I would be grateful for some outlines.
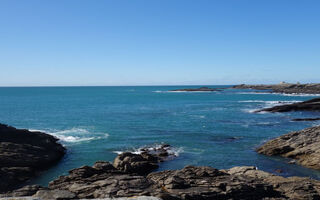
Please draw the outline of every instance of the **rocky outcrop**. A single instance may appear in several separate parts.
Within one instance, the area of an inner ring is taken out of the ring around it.
[[[320,98],[315,98],[310,100],[297,103],[282,105],[277,106],[269,108],[262,109],[255,112],[281,112],[300,111],[320,111]]]
[[[95,165],[92,167],[87,166],[72,170],[68,176],[63,176],[51,182],[48,189],[35,194],[53,194],[49,191],[58,191],[69,195],[73,198],[112,198],[142,196],[150,196],[157,197],[164,200],[190,200],[235,199],[307,199],[320,199],[320,182],[308,178],[292,177],[286,178],[278,176],[259,170],[254,167],[236,167],[226,170],[220,170],[210,167],[202,167],[188,166],[180,170],[170,170],[151,173],[146,176],[142,176],[134,174],[121,172],[121,171],[111,167],[112,165],[106,162],[98,162],[103,165],[110,166],[104,169],[101,168],[97,169]]]
[[[141,176],[114,170],[106,171],[96,170],[94,166],[90,167],[86,166],[71,171],[69,175],[53,181],[49,184],[49,188],[53,190],[67,190],[77,195],[78,198],[100,198],[115,197],[150,196],[155,196],[165,200],[168,199],[202,199],[206,200],[213,199],[252,199],[252,195],[260,199],[267,197],[283,197],[279,191],[274,190],[272,185],[250,177],[239,175],[234,175],[209,167],[200,167],[188,166],[180,170],[175,170],[151,173],[147,176]]]
[[[253,199],[251,198],[257,199],[282,197],[281,193],[273,189],[271,185],[247,176],[230,174],[210,167],[202,167],[188,166],[180,170],[173,170],[154,173],[151,173],[148,177],[154,184],[156,188],[161,188],[164,193],[160,197],[163,199],[173,199],[194,200],[201,199],[205,200],[218,199]]]
[[[17,129],[6,125],[0,124],[0,192],[5,192],[18,186],[22,183],[34,176],[40,171],[46,169],[54,164],[64,156],[65,152],[65,148],[61,144],[57,143],[58,139],[50,135],[39,132],[31,132],[27,130]]]
[[[135,163],[144,162],[150,162],[155,165],[169,157],[166,156],[161,158],[155,154],[151,154],[150,148],[144,152],[144,156],[126,152],[118,155],[113,164],[105,161],[98,161],[92,166],[84,166],[76,169],[70,170],[68,175],[62,176],[50,182],[48,188],[44,188],[37,186],[27,186],[18,190],[11,192],[11,196],[28,195],[32,198],[49,199],[91,199],[95,198],[104,199],[110,199],[123,197],[130,199],[135,198],[143,200],[153,199],[172,200],[189,200],[238,199],[247,200],[258,199],[265,200],[296,199],[320,199],[320,181],[312,180],[308,178],[291,177],[287,178],[282,177],[258,170],[254,167],[236,167],[225,170],[219,170],[211,167],[187,166],[179,170],[168,170],[159,172],[147,173],[141,173],[142,168],[140,164],[132,164],[128,167],[116,164],[117,159],[127,163],[131,162]],[[170,155],[169,151],[168,154],[162,151],[161,155]],[[147,153],[153,158],[145,157]]]
[[[320,94],[320,84],[296,84],[284,83],[280,83],[282,84],[264,85],[263,84],[257,85],[248,85],[244,84],[238,85],[231,87],[234,89],[246,89],[265,90],[270,92],[279,93],[284,93],[291,94],[295,93],[312,94]]]
[[[202,87],[198,88],[192,88],[180,89],[170,90],[174,92],[180,92],[178,91],[183,92],[209,92],[218,91],[222,91],[221,89],[217,89],[206,87]]]
[[[286,134],[274,139],[267,142],[257,149],[257,152],[263,154],[270,156],[280,156],[293,159],[299,164],[309,168],[320,169],[320,125],[315,127],[307,128],[300,131],[296,131]]]
[[[309,179],[311,178],[295,177],[290,177],[286,178],[279,176],[274,175],[260,170],[258,170],[254,167],[242,166],[244,167],[236,167],[226,170],[222,170],[227,173],[236,176],[241,176],[253,178],[254,180],[263,182],[263,183],[271,185],[275,191],[278,191],[282,197],[275,199],[294,199],[301,200],[320,199],[320,181]]]
[[[296,118],[294,119],[290,120],[292,121],[316,121],[320,120],[320,118]]]
[[[158,168],[159,167],[159,163],[171,158],[175,157],[174,153],[172,153],[171,148],[171,146],[167,144],[163,144],[155,147],[149,147],[139,149],[140,154],[135,154],[130,152],[126,152],[119,155],[115,158],[114,162],[114,166],[118,169],[124,172],[131,173],[136,173],[140,175],[145,175]]]

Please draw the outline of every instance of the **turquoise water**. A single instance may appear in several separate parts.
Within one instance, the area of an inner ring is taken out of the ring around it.
[[[256,109],[276,105],[279,101],[287,103],[310,99],[314,96],[289,96],[278,94],[262,94],[247,90],[227,90],[220,92],[167,92],[168,90],[187,87],[188,86],[153,87],[46,87],[14,88],[0,88],[0,122],[20,128],[24,128],[32,130],[40,130],[59,137],[68,150],[66,155],[62,161],[52,168],[44,172],[30,183],[46,185],[50,180],[67,173],[70,169],[86,165],[91,165],[98,160],[112,161],[116,155],[116,151],[132,150],[147,145],[155,145],[163,142],[171,144],[179,155],[176,159],[162,164],[159,170],[181,168],[186,165],[208,165],[219,169],[242,165],[253,165],[259,168],[273,173],[277,169],[283,169],[283,176],[309,176],[320,180],[320,172],[293,165],[287,164],[287,160],[280,158],[272,158],[257,154],[254,149],[267,140],[294,130],[298,130],[315,125],[320,124],[319,122],[291,122],[290,119],[304,117],[315,117],[316,113],[307,112],[281,113],[272,114],[268,113],[258,114],[251,111]]]

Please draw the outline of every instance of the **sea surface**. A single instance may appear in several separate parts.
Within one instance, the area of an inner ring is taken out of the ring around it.
[[[254,110],[286,103],[292,103],[306,100],[316,97],[311,95],[294,95],[272,94],[250,90],[236,90],[230,89],[217,92],[170,92],[170,90],[182,88],[196,88],[200,86],[144,86],[141,87],[16,87],[0,88],[0,122],[19,128],[23,128],[31,130],[39,130],[58,137],[63,145],[68,149],[65,157],[56,165],[28,183],[45,185],[60,175],[67,174],[68,170],[85,165],[90,165],[99,160],[112,161],[120,151],[135,151],[140,147],[157,145],[163,143],[167,143],[172,145],[177,156],[174,160],[162,163],[159,170],[170,169],[178,169],[188,165],[207,165],[221,169],[242,165],[256,166],[260,169],[274,173],[278,169],[284,171],[278,175],[287,176],[308,176],[320,180],[320,172],[299,166],[287,164],[288,160],[277,157],[269,157],[257,154],[255,148],[270,139],[292,131],[320,124],[320,122],[291,122],[292,118],[313,117],[318,117],[316,113],[308,112],[274,113],[253,113]],[[229,86],[208,86],[218,88]]]

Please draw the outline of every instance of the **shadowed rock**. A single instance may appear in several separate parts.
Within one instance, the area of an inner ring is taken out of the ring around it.
[[[316,169],[320,169],[320,125],[315,127],[307,128],[300,131],[296,131],[286,134],[274,139],[267,142],[257,149],[257,152],[263,154],[270,156],[280,156],[288,158],[295,159],[297,163],[306,167]]]
[[[4,192],[15,188],[41,171],[53,165],[65,155],[65,149],[62,145],[58,143],[56,138],[47,134],[39,132],[31,132],[27,130],[17,129],[6,125],[0,124],[0,192]]]
[[[297,103],[282,105],[269,108],[262,109],[255,112],[281,112],[300,111],[320,111],[320,98],[316,98],[306,101]]]
[[[292,121],[316,121],[320,120],[320,118],[295,118],[297,119],[292,119]]]

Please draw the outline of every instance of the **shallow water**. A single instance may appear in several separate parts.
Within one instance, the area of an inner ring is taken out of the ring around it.
[[[284,103],[303,101],[314,97],[310,95],[290,95],[259,93],[249,90],[227,90],[220,92],[167,92],[172,89],[183,88],[190,88],[187,86],[153,87],[62,87],[0,88],[0,122],[20,128],[24,128],[32,130],[40,130],[58,137],[68,150],[67,154],[62,161],[52,168],[44,172],[31,182],[44,185],[60,175],[65,174],[71,169],[84,165],[91,165],[98,160],[113,161],[117,151],[134,150],[145,145],[155,145],[161,143],[168,143],[175,147],[176,152],[179,156],[173,160],[162,164],[159,170],[181,168],[186,165],[208,165],[219,169],[242,165],[251,165],[256,166],[260,169],[275,173],[275,169],[283,169],[282,176],[309,176],[320,180],[320,172],[299,166],[287,164],[287,160],[280,158],[263,156],[256,153],[254,149],[267,140],[294,130],[298,130],[315,125],[320,124],[320,122],[291,122],[292,118],[316,117],[318,113],[306,112],[278,113],[266,113],[260,114],[251,112],[257,109]]]

